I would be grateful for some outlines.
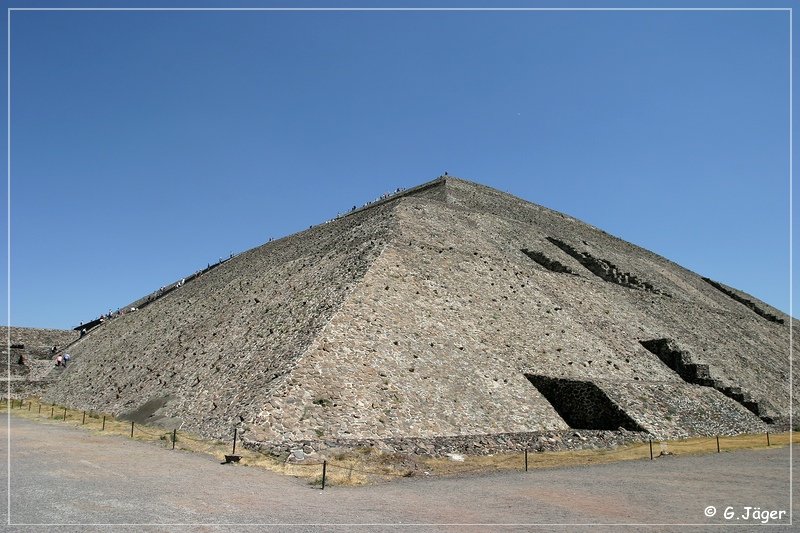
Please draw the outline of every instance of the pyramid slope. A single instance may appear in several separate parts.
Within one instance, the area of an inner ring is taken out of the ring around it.
[[[718,378],[748,389],[756,398],[769,401],[775,418],[788,410],[788,397],[774,390],[784,368],[786,327],[768,322],[744,308],[724,309],[716,294],[700,278],[671,263],[643,251],[645,258],[628,258],[606,245],[631,246],[573,222],[567,232],[552,220],[525,228],[507,218],[410,198],[395,209],[400,231],[305,356],[278,397],[272,399],[251,436],[255,440],[334,438],[367,439],[548,431],[568,427],[549,401],[525,377],[531,374],[596,383],[644,429],[660,437],[762,431],[766,428],[757,416],[715,389],[688,383],[639,342],[668,336],[681,339],[684,350],[697,352]],[[580,275],[558,274],[540,267],[519,250],[525,246],[537,246],[556,257],[561,249],[548,243],[541,227],[562,238],[574,238],[577,226],[583,230],[582,237],[597,242],[619,264],[647,272],[657,284],[671,291],[671,296],[652,294],[603,281],[566,257],[559,257]]]
[[[678,265],[563,214],[466,181],[449,178],[431,182],[326,224],[244,253],[145,308],[94,330],[71,349],[76,362],[48,392],[47,399],[84,408],[128,414],[149,401],[153,411],[136,413],[146,419],[216,437],[227,435],[235,424],[248,442],[286,443],[343,439],[389,439],[567,430],[597,418],[598,429],[616,430],[618,425],[663,436],[765,431],[765,421],[781,421],[788,413],[788,316],[737,290],[738,299]],[[665,353],[651,351],[655,340]]]
[[[297,360],[381,252],[392,232],[391,204],[340,219],[254,249],[237,256],[142,309],[113,320],[94,330],[69,349],[75,362],[47,392],[47,400],[125,416],[147,402],[164,405],[149,421],[159,421],[211,436],[227,435],[233,424],[252,418],[262,399],[287,378]]]

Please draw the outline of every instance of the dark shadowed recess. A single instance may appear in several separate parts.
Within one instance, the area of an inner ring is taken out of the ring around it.
[[[528,379],[547,400],[570,427],[574,429],[599,430],[615,430],[622,428],[631,431],[643,431],[643,429],[617,405],[598,387],[593,382],[572,380],[538,375],[524,374]]]

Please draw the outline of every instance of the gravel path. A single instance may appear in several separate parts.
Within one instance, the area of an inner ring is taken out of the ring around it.
[[[407,479],[369,487],[328,487],[324,492],[304,482],[262,470],[235,465],[222,465],[213,458],[181,451],[173,451],[119,437],[98,436],[75,427],[11,418],[10,490],[12,531],[39,531],[53,529],[60,531],[143,531],[483,531],[619,531],[621,524],[639,524],[625,529],[632,531],[720,530],[720,525],[737,525],[742,532],[760,526],[760,521],[745,517],[746,507],[785,512],[783,519],[769,522],[789,524],[789,448],[777,448],[689,457],[673,457],[593,466],[446,478]],[[1,415],[0,446],[8,454],[6,414]],[[4,517],[8,517],[8,487],[2,483],[0,501]],[[704,516],[705,507],[714,505],[718,510],[714,518]],[[729,505],[736,516],[727,521],[722,514]],[[604,527],[575,527],[579,524],[617,524]],[[699,524],[694,529],[680,524]]]

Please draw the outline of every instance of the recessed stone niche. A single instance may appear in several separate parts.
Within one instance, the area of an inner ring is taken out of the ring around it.
[[[525,374],[528,379],[547,400],[570,427],[574,429],[599,430],[615,430],[622,428],[632,431],[643,431],[643,429],[601,390],[593,382],[573,380],[546,376]]]

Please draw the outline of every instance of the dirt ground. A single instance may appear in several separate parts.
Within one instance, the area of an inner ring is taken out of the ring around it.
[[[671,456],[590,466],[442,477],[418,477],[362,487],[328,487],[323,491],[301,480],[239,465],[224,465],[209,456],[167,449],[121,437],[102,436],[64,424],[30,421],[3,413],[0,419],[0,446],[8,457],[7,482],[0,487],[3,519],[11,531],[88,531],[120,531],[442,531],[620,531],[653,531],[720,530],[721,525],[749,531],[764,523],[790,525],[790,447],[781,447],[694,456]]]

